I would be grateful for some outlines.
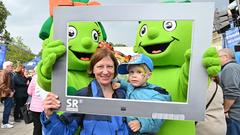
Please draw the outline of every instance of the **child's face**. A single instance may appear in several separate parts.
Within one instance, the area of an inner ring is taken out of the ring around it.
[[[129,75],[128,76],[128,80],[133,86],[137,87],[141,86],[145,84],[148,78],[148,73],[146,73],[146,72],[142,66],[136,65],[130,65],[128,68]]]

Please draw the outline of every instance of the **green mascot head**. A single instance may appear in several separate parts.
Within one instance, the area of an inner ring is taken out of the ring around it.
[[[98,47],[98,43],[103,40],[106,40],[106,35],[101,23],[93,22],[71,22],[69,23],[68,32],[68,68],[71,70],[86,70],[90,60],[91,55],[95,52]]]
[[[101,23],[99,22],[71,22],[68,25],[68,70],[86,71],[89,64],[91,55],[95,52],[98,47],[98,43],[103,40],[105,41],[107,37],[104,29]],[[52,40],[53,42],[53,36],[54,32],[52,27],[51,29],[49,37],[50,42]]]
[[[141,21],[139,25],[136,40],[134,47],[134,52],[141,53],[143,53],[148,56],[153,60],[154,64],[154,66],[170,66],[168,65],[177,66],[181,66],[184,62],[184,54],[187,49],[191,48],[192,26],[192,21],[179,20],[177,21]]]

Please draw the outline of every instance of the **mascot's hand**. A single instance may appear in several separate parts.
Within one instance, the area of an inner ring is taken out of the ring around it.
[[[183,97],[187,97],[188,83],[189,70],[189,66],[191,55],[191,49],[189,49],[185,51],[184,55],[185,61],[181,68],[179,76],[179,81],[180,79],[178,90],[182,92],[179,92],[183,94]]]
[[[52,70],[53,66],[56,61],[56,59],[63,55],[65,53],[66,49],[62,42],[63,41],[57,40],[51,42],[50,43],[48,39],[44,41],[44,43],[42,55],[42,61],[43,63],[40,68],[41,75],[42,75],[46,78],[51,79]]]
[[[204,66],[207,70],[208,76],[211,77],[217,76],[217,75],[220,71],[221,70],[220,59],[217,52],[216,48],[212,47],[209,48],[205,51],[203,56],[203,60],[202,62]]]
[[[182,79],[179,79],[183,82],[185,82],[181,84],[184,84],[188,82],[189,69],[189,65],[191,56],[191,49],[189,49],[185,51],[184,55],[185,61],[181,68],[180,78]]]
[[[191,49],[187,49],[189,50],[186,50],[185,54],[184,52],[185,62],[190,62],[191,53]]]

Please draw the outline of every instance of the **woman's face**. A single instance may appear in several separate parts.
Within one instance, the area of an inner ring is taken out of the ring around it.
[[[105,85],[109,85],[114,77],[114,64],[112,60],[108,55],[107,57],[105,57],[98,62],[94,65],[93,72],[95,76],[95,77],[99,84],[103,86]]]
[[[26,68],[22,67],[21,72],[24,76],[25,74],[25,69]]]

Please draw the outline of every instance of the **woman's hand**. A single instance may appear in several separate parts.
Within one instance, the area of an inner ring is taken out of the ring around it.
[[[59,109],[60,107],[60,102],[57,95],[53,93],[50,92],[50,94],[49,92],[43,103],[44,111],[47,118],[48,118],[53,114],[53,110],[55,109]]]
[[[140,122],[138,120],[134,120],[129,122],[128,121],[128,125],[133,132],[136,132],[140,130],[141,126]]]

